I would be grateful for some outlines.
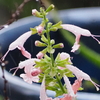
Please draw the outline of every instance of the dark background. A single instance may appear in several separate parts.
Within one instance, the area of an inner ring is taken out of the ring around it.
[[[100,0],[43,0],[44,3],[46,1],[51,2],[55,5],[56,9],[60,10],[71,9],[76,8],[80,8],[95,7],[99,7],[100,5]],[[6,24],[9,19],[11,18],[12,13],[14,13],[18,7],[23,1],[24,0],[0,0],[0,25]],[[18,19],[29,16],[33,15],[31,13],[32,9],[39,9],[40,6],[38,2],[34,0],[29,1],[31,2],[26,3],[21,12],[19,16],[18,15]],[[91,87],[91,84],[86,82],[84,83],[85,85],[85,87],[88,87],[84,90],[87,91],[88,91],[89,88],[92,88],[90,90],[91,92],[93,88],[94,91],[92,92],[97,92],[95,91],[93,86]],[[88,65],[83,67],[85,67],[85,68],[85,69],[82,70],[90,70],[92,74],[92,70],[95,75],[96,71],[97,70],[93,70],[92,67],[89,66],[89,68],[86,68]],[[75,62],[77,66],[77,62],[79,62],[78,60],[80,56],[81,55],[76,55],[72,54],[72,56],[74,55],[77,59],[78,57],[78,59],[74,61],[74,64]],[[88,61],[82,57],[81,58],[82,58],[81,63],[80,65],[84,65],[84,62],[87,63],[88,63]],[[96,79],[93,80],[96,80],[99,84],[100,82],[100,81]],[[94,66],[95,65],[90,64],[89,65]],[[100,80],[100,75],[98,75],[98,76]],[[60,36],[57,37],[60,39]],[[93,46],[95,45],[90,44]],[[88,84],[90,85],[87,85]]]
[[[74,8],[78,8],[85,7],[83,8],[88,7],[99,7],[100,5],[100,0],[43,0],[43,2],[48,1],[48,2],[52,2],[56,7],[58,10],[69,9]],[[0,25],[3,24],[5,24],[8,20],[9,19],[11,18],[11,15],[14,11],[15,13],[16,8],[24,1],[22,0],[0,0],[0,19],[3,19],[1,20],[0,21]],[[20,18],[28,16],[32,15],[31,14],[31,10],[35,8],[38,9],[39,7],[38,1],[37,3],[36,0],[32,0],[30,1],[24,6],[22,11],[19,17]]]

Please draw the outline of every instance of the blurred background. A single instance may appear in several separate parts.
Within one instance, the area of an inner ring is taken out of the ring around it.
[[[42,0],[45,2],[53,2],[51,3],[55,4],[55,5],[58,10],[69,9],[74,8],[78,8],[85,7],[83,8],[88,7],[99,7],[100,5],[100,0],[92,0],[94,1],[88,0],[73,0],[75,1],[71,0]],[[24,0],[0,0],[0,19],[3,19],[1,20],[0,21],[0,25],[1,25],[7,22],[11,17],[12,13],[16,12],[15,11],[18,7]],[[23,8],[21,13],[19,17],[20,18],[28,16],[31,16],[31,10],[35,8],[38,9],[40,6],[36,0],[30,0]]]
[[[72,57],[74,57],[73,62],[73,64],[81,69],[90,75],[93,73],[92,79],[99,84],[100,84],[100,53],[100,45],[96,43],[91,43],[95,41],[94,40],[82,37],[82,42],[88,46],[85,48],[81,48],[83,52],[80,51],[80,53],[74,54],[70,53],[69,49],[67,52],[71,54]],[[73,14],[74,12],[75,14],[74,9],[78,10],[76,9],[78,8],[85,8],[87,9],[91,7],[92,8],[96,7],[99,8],[100,6],[100,0],[42,0],[47,7],[50,3],[53,3],[58,11],[63,10],[68,10],[68,12],[71,8],[73,10]],[[0,26],[6,24],[12,17],[12,15],[20,5],[24,0],[0,0]],[[38,1],[34,0],[29,0],[29,2],[25,3],[25,4],[20,11],[19,16],[15,19],[19,19],[30,16],[32,15],[31,11],[33,10],[31,9],[39,9],[40,5]],[[94,87],[90,82],[85,81],[83,85],[83,87],[85,87],[83,91],[88,92],[97,92],[96,91]],[[93,25],[99,30],[98,32],[94,32],[95,35],[97,33],[99,36],[100,34],[100,23],[97,24],[99,25],[95,24],[98,26]],[[86,28],[91,30],[92,31],[93,31],[91,27],[88,27],[83,25],[83,28]],[[84,53],[89,51],[90,55]],[[82,16],[86,18],[87,14],[83,15]],[[100,15],[100,12],[98,12],[98,14],[94,16],[96,16]],[[80,25],[76,20],[76,25]],[[92,12],[92,9],[88,11]],[[90,25],[94,24],[92,23],[88,24]],[[66,42],[66,40],[68,38],[64,38]],[[91,49],[88,49],[86,48],[89,47]],[[68,47],[71,49],[71,46]],[[92,55],[92,58],[89,56]],[[82,13],[82,9],[80,12]],[[72,23],[74,22],[70,22],[68,23]],[[99,19],[98,23],[100,21]],[[60,39],[60,38],[61,37],[57,38]],[[67,40],[67,41],[71,42],[68,40]],[[100,93],[100,92],[98,92],[96,93]],[[100,40],[99,37],[98,39]],[[83,60],[78,60],[81,59]],[[75,16],[77,16],[76,14]],[[92,49],[92,53],[91,51]],[[73,17],[74,19],[74,16]],[[70,43],[69,44],[70,46]],[[74,60],[75,59],[77,60]]]

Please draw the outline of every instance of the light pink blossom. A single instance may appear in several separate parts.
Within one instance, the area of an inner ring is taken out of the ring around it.
[[[31,36],[32,32],[30,31],[27,32],[23,34],[13,42],[10,44],[8,50],[2,58],[3,61],[10,50],[11,51],[17,48],[20,50],[23,55],[27,58],[31,58],[31,54],[27,51],[25,49],[23,46],[27,39]]]
[[[78,51],[79,45],[80,47],[79,43],[81,35],[84,36],[90,37],[90,36],[95,39],[99,44],[100,42],[100,41],[94,37],[100,37],[99,35],[92,35],[90,31],[86,29],[81,28],[77,26],[69,24],[62,24],[61,27],[62,25],[63,29],[67,30],[73,33],[76,37],[74,46],[72,48],[71,52],[75,52],[77,49]]]
[[[40,74],[40,70],[35,68],[32,67],[34,66],[30,66],[26,69],[28,70],[25,70],[25,74],[20,74],[20,78],[21,76],[24,80],[26,82],[30,84],[32,84],[32,82],[39,82],[39,76],[38,75]]]
[[[28,59],[24,61],[21,61],[18,66],[13,75],[15,75],[15,73],[16,73],[18,69],[23,69],[23,67],[26,73],[27,71],[30,67],[31,67],[35,65],[35,61],[39,61],[41,60],[34,58],[30,58],[32,59]]]
[[[92,81],[92,80],[89,75],[85,73],[76,67],[71,65],[66,65],[66,68],[70,70],[77,78],[79,81],[84,80],[82,79],[92,82],[95,87],[96,87],[97,91],[100,89],[97,87],[100,87],[100,85],[99,85]]]
[[[22,69],[23,67],[24,69],[25,74],[21,74],[20,77],[22,77],[24,80],[25,81],[30,84],[32,84],[32,80],[34,82],[38,82],[39,81],[39,77],[38,76],[41,72],[39,68],[34,68],[35,62],[36,61],[40,61],[38,59],[32,58],[33,59],[29,59],[24,61],[19,64],[18,68]]]

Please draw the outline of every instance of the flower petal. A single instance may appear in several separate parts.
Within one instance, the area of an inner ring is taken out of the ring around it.
[[[22,55],[26,57],[27,58],[31,58],[31,54],[23,48],[22,50],[21,48],[21,51]]]
[[[45,77],[44,77],[41,85],[40,94],[40,100],[48,100],[47,97],[45,87]]]
[[[73,90],[69,80],[67,76],[65,74],[64,77],[63,77],[65,82],[68,93],[71,97],[75,98],[76,97]]]
[[[67,94],[65,94],[63,98],[59,99],[62,100],[73,100],[71,96]]]
[[[89,75],[78,69],[78,68],[71,65],[66,65],[66,66],[69,70],[73,72],[73,73],[77,78],[79,80],[84,80],[82,79],[86,80],[91,81],[96,88],[98,92],[99,88],[97,87],[100,87],[100,85],[99,85],[92,81]]]
[[[2,58],[2,60],[4,60],[9,51],[13,50],[17,48],[19,49],[21,46],[23,49],[23,46],[27,39],[31,36],[32,32],[30,31],[27,32],[23,34],[13,42],[10,44],[8,50]],[[24,52],[24,56],[28,57],[29,59],[29,56],[26,52],[26,55]]]
[[[72,88],[75,94],[76,94],[79,89],[81,86],[81,84],[82,80],[75,80],[75,82],[72,86]]]
[[[30,84],[32,84],[32,81],[30,77],[26,74],[20,74],[20,77],[22,77],[24,81]]]
[[[74,52],[78,50],[80,46],[79,44],[75,42],[72,48],[71,52]]]
[[[91,34],[89,30],[85,29],[82,28],[74,25],[68,24],[63,24],[60,26],[64,27],[62,28],[71,32],[76,36],[82,35],[85,36],[91,36]]]

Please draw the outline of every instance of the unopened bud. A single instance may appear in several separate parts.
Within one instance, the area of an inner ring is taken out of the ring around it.
[[[52,25],[52,23],[50,21],[47,26],[49,29]]]
[[[47,52],[47,48],[45,48],[45,49],[39,52],[36,56],[38,59],[42,59],[46,53]]]
[[[40,25],[36,27],[37,33],[40,35],[42,35],[42,33],[44,29],[45,28],[41,25]]]
[[[55,44],[55,40],[53,39],[50,41],[51,45]]]
[[[52,27],[51,29],[50,27],[50,31],[57,31],[59,29],[56,27]]]
[[[47,8],[46,12],[49,12],[54,9],[55,6],[52,4]]]
[[[41,39],[42,41],[46,43],[48,43],[48,39],[43,35],[42,34]]]
[[[62,21],[59,21],[59,22],[53,25],[52,28],[57,28],[58,29],[62,28],[61,23],[62,25]]]
[[[46,45],[46,44],[41,42],[37,40],[35,42],[35,46],[40,47],[45,47]]]
[[[31,32],[32,30],[32,35],[36,34],[37,32],[38,31],[34,28],[30,28]]]
[[[60,43],[55,45],[54,44],[53,48],[63,48],[64,46],[64,44],[62,43]]]
[[[40,52],[35,56],[39,59],[43,58],[44,54],[41,52]]]
[[[32,10],[32,15],[37,16],[35,17],[43,18],[43,16],[39,13],[41,12],[39,12],[35,9]]]

